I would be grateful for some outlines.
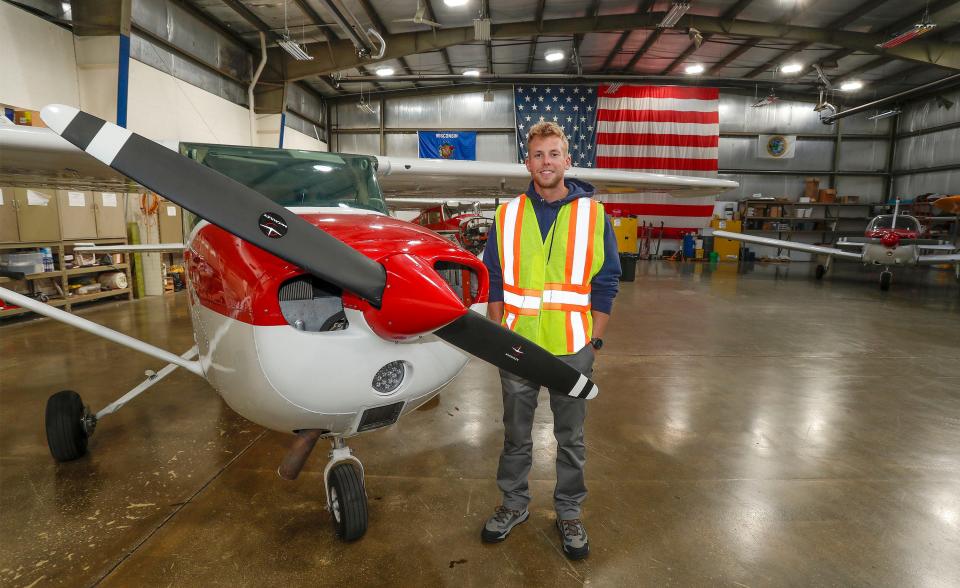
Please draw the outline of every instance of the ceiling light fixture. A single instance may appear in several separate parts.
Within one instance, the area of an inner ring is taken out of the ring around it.
[[[851,80],[842,83],[840,87],[840,91],[854,91],[862,89],[863,85],[862,81],[856,80]]]
[[[553,49],[548,51],[544,54],[544,58],[549,62],[555,62],[563,60],[565,55],[563,51],[557,49]]]
[[[465,5],[467,2],[467,0],[444,0],[444,4],[451,7],[457,7]]]
[[[685,73],[691,75],[698,75],[704,72],[706,70],[702,64],[692,64],[685,67]]]
[[[781,67],[781,72],[789,74],[796,73],[800,72],[803,68],[802,64],[796,63],[791,63],[785,64]]]
[[[394,68],[388,67],[381,67],[376,70],[376,74],[381,77],[392,76],[395,72]]]
[[[480,75],[480,71],[476,69],[469,69],[462,72],[462,75],[466,77],[479,77]]]
[[[313,56],[309,55],[303,48],[286,34],[281,34],[278,43],[278,45],[282,48],[297,61],[306,61],[313,60]]]
[[[690,7],[689,2],[673,2],[669,11],[665,15],[661,21],[657,26],[659,28],[672,28],[686,13]]]
[[[877,45],[877,47],[885,49],[893,48],[903,44],[911,40],[926,34],[935,29],[937,25],[933,23],[926,22],[922,22],[886,41]]]
[[[867,120],[879,120],[899,115],[901,111],[898,107],[884,112],[880,112],[874,115],[867,117]]]

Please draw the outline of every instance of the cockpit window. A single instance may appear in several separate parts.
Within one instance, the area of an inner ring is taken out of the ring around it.
[[[348,207],[387,213],[387,208],[380,188],[376,180],[375,159],[367,156],[287,149],[262,148],[211,144],[181,143],[181,153],[257,191],[283,207]],[[229,195],[215,195],[219,198]]]
[[[886,229],[895,228],[910,231],[919,232],[920,228],[919,222],[913,216],[899,215],[896,216],[896,223],[894,227],[894,215],[882,215],[875,218],[872,222],[868,230]]]

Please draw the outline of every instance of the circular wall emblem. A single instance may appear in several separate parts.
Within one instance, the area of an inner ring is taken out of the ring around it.
[[[769,155],[779,158],[785,154],[787,150],[787,140],[785,137],[777,135],[769,138],[766,148]]]
[[[288,229],[286,222],[283,218],[276,214],[267,212],[261,215],[259,219],[259,228],[264,235],[270,238],[279,238],[284,236]]]

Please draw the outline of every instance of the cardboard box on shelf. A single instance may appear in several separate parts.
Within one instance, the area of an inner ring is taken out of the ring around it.
[[[807,201],[817,201],[819,190],[819,178],[813,177],[805,177],[804,197],[811,199]]]
[[[834,203],[836,200],[836,189],[829,188],[819,190],[818,197],[819,202],[824,203]]]
[[[855,204],[859,203],[860,197],[851,195],[839,196],[838,202],[842,204]]]

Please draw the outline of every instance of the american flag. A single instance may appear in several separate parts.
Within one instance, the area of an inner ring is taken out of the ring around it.
[[[715,88],[664,86],[639,86],[615,84],[598,87],[596,152],[595,165],[599,168],[613,168],[676,175],[716,177],[718,168],[719,122],[719,91]],[[664,222],[664,238],[675,238],[706,226],[713,215],[713,197],[675,199],[663,194],[612,194],[601,197],[611,215],[636,215],[639,221],[658,227]]]
[[[522,163],[526,156],[526,137],[530,127],[541,121],[552,121],[561,126],[569,140],[569,148],[573,166],[578,167],[593,167],[595,146],[597,110],[597,89],[591,86],[563,85],[526,85],[515,87],[515,108],[519,159]]]

